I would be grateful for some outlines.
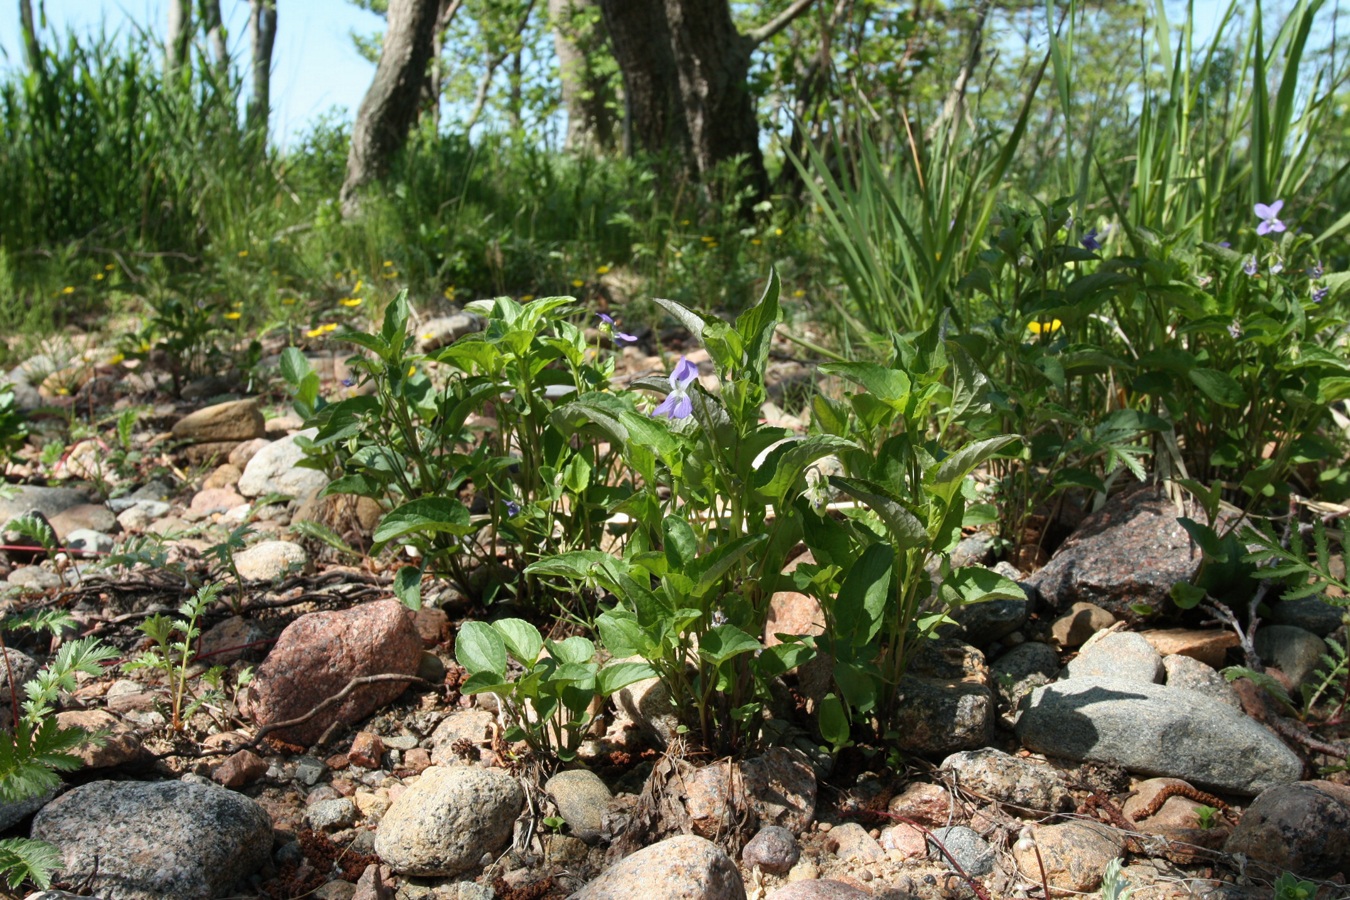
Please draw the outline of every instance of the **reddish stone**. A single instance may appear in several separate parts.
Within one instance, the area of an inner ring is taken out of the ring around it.
[[[266,773],[268,766],[264,760],[250,750],[244,749],[233,754],[221,763],[212,774],[213,780],[228,788],[239,788],[256,780]]]
[[[403,758],[404,768],[412,774],[419,774],[432,765],[431,755],[428,750],[418,747],[407,751]]]
[[[448,616],[444,610],[434,607],[424,607],[414,612],[414,623],[426,647],[431,648],[437,646],[445,640],[448,632],[449,624]]]
[[[351,764],[370,769],[380,768],[385,748],[380,736],[362,730],[356,734],[347,756]]]
[[[240,711],[260,725],[300,718],[343,690],[353,678],[388,674],[414,676],[420,661],[423,646],[408,609],[393,599],[361,605],[345,611],[308,613],[286,628],[257,673]],[[354,724],[399,696],[409,684],[409,680],[392,679],[359,686],[338,703],[330,706],[300,724],[272,732],[271,737],[293,744],[312,745],[335,723]]]

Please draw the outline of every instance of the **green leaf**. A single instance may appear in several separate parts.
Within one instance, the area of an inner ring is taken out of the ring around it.
[[[1188,517],[1178,517],[1178,522],[1207,557],[1214,560],[1225,559],[1225,551],[1219,536],[1212,527],[1200,523]]]
[[[502,637],[508,653],[519,662],[527,667],[533,665],[538,658],[543,645],[543,640],[537,628],[531,624],[519,618],[504,618],[494,622],[493,626]]]
[[[1235,408],[1242,406],[1246,398],[1241,386],[1229,375],[1214,369],[1202,368],[1189,369],[1187,374],[1192,383],[1208,398],[1224,407]]]
[[[400,354],[407,334],[407,323],[409,315],[408,292],[405,287],[385,309],[381,336],[392,353]]]
[[[396,597],[409,609],[414,611],[421,610],[421,583],[423,572],[420,567],[412,566],[404,566],[397,571],[393,582],[392,589]]]
[[[1015,582],[990,569],[979,566],[964,566],[954,570],[943,580],[940,590],[941,597],[948,606],[957,606],[979,602],[1006,599],[1026,600],[1026,595],[1022,588]]]
[[[964,446],[941,461],[934,472],[932,479],[935,487],[942,487],[962,482],[978,466],[999,453],[1006,447],[1021,440],[1020,435],[1008,434],[968,443]]]
[[[682,573],[694,564],[698,549],[698,539],[693,529],[685,519],[672,515],[666,517],[661,524],[664,538],[664,551],[671,570]]]
[[[597,676],[597,688],[600,694],[607,697],[632,684],[656,675],[656,671],[650,664],[643,662],[619,662],[607,665],[600,670]]]
[[[870,642],[881,629],[890,594],[895,555],[894,550],[889,544],[876,543],[867,548],[858,561],[849,571],[836,597],[832,619],[839,639],[847,638],[854,645],[860,647]]]
[[[1174,603],[1182,610],[1192,609],[1205,599],[1206,591],[1187,582],[1176,582],[1170,590],[1170,595]]]
[[[52,875],[63,867],[63,856],[59,848],[48,842],[26,838],[7,838],[0,841],[0,870],[9,889],[16,890],[26,881],[31,881],[35,887],[44,891],[50,888]]]
[[[822,698],[818,708],[818,721],[822,738],[831,744],[836,752],[850,745],[850,722],[848,714],[839,698],[833,693],[828,693]]]
[[[818,368],[822,374],[841,376],[861,386],[870,394],[877,399],[896,409],[903,407],[909,396],[912,388],[911,380],[904,372],[873,363],[861,362],[826,363]]]
[[[856,442],[844,438],[826,434],[791,439],[770,451],[766,456],[756,474],[756,489],[763,496],[779,502],[812,463],[846,449],[857,448]]]
[[[747,369],[757,378],[763,378],[774,330],[782,318],[779,300],[781,284],[776,270],[771,268],[765,291],[759,302],[736,319],[735,327],[745,349]]]
[[[881,518],[898,550],[904,550],[925,545],[929,538],[923,523],[896,500],[883,494],[878,486],[859,480],[833,476],[830,480],[831,484],[863,503]]]
[[[731,624],[717,625],[703,634],[699,647],[699,656],[718,667],[736,656],[761,649],[760,642],[745,632]]]
[[[657,650],[656,644],[638,622],[635,615],[630,611],[616,608],[601,614],[596,621],[597,630],[606,649],[614,657],[621,658],[635,656],[650,658]]]
[[[459,500],[442,497],[429,497],[405,503],[383,516],[372,537],[378,546],[411,535],[429,536],[436,533],[444,533],[460,536],[472,533],[476,528],[471,523],[468,509]]]
[[[723,576],[735,566],[758,545],[768,540],[768,534],[755,534],[743,536],[720,546],[711,553],[697,559],[688,573],[695,581],[693,597],[702,597],[720,582]]]
[[[546,643],[550,656],[561,665],[589,663],[595,657],[595,646],[591,640],[581,636],[571,636],[560,642],[548,641]]]
[[[456,637],[455,646],[456,661],[472,674],[488,673],[504,681],[507,667],[507,649],[501,633],[485,622],[470,621],[463,624]]]

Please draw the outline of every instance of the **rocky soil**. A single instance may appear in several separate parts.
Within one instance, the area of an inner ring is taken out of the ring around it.
[[[944,639],[925,648],[900,686],[904,719],[893,742],[827,755],[802,722],[788,723],[776,745],[742,760],[711,759],[679,738],[651,683],[624,690],[576,767],[556,769],[503,742],[491,695],[461,696],[452,645],[459,622],[484,612],[450,589],[427,587],[427,606],[413,614],[391,598],[389,569],[379,560],[344,558],[292,530],[305,519],[326,523],[355,547],[367,546],[380,509],[356,498],[318,498],[325,476],[298,466],[300,422],[288,414],[281,394],[244,397],[242,377],[226,374],[194,382],[174,400],[163,375],[72,350],[66,355],[31,360],[10,374],[21,400],[55,440],[70,416],[104,423],[52,461],[33,451],[10,475],[24,484],[0,501],[0,523],[36,511],[49,521],[65,551],[53,557],[19,534],[6,534],[4,613],[60,607],[130,660],[145,644],[137,625],[185,600],[184,571],[226,584],[197,646],[190,692],[203,695],[207,667],[224,666],[222,682],[178,733],[169,722],[170,687],[157,674],[114,667],[66,697],[60,721],[107,733],[55,795],[0,808],[0,829],[53,842],[66,860],[60,887],[32,897],[171,898],[515,898],[767,900],[996,898],[1095,895],[1114,862],[1136,898],[1265,898],[1285,870],[1317,883],[1320,898],[1350,897],[1350,788],[1344,772],[1318,773],[1344,761],[1345,728],[1308,729],[1245,679],[1229,684],[1216,670],[1244,660],[1231,629],[1168,612],[1167,591],[1198,564],[1171,499],[1140,485],[1084,517],[1038,572],[1016,572],[1030,599],[972,606]],[[1319,600],[1276,606],[1256,645],[1271,674],[1293,690],[1312,679],[1328,641],[1344,641],[1341,607]],[[820,633],[820,612],[804,594],[778,594],[768,632]],[[9,633],[9,671],[20,686],[61,643]],[[253,529],[234,561],[243,584],[235,585],[211,550],[244,523]],[[122,408],[144,405],[125,447],[109,424]],[[349,375],[337,354],[312,359],[332,385]],[[989,540],[974,534],[959,549],[967,562],[989,559]],[[810,704],[821,673],[805,671],[791,685]],[[634,374],[665,367],[630,349],[624,363]],[[0,714],[9,719],[8,677],[0,672]],[[246,666],[256,673],[246,689],[232,690]],[[801,377],[804,367],[784,363],[783,378]]]

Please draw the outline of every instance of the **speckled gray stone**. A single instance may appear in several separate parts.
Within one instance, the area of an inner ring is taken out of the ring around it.
[[[1064,680],[1035,690],[1017,724],[1016,733],[1027,748],[1063,758],[1114,763],[1141,775],[1178,777],[1203,788],[1252,796],[1271,786],[1298,780],[1302,771],[1302,760],[1262,725],[1210,696],[1185,689],[1109,678],[1087,677]]]
[[[33,820],[32,837],[56,844],[64,858],[63,878],[85,885],[108,900],[208,900],[228,894],[237,883],[264,865],[272,854],[272,827],[267,813],[253,800],[238,793],[212,785],[178,782],[128,782],[96,781],[74,789],[45,806]]]
[[[953,826],[934,829],[929,840],[929,858],[946,863],[946,858],[936,845],[940,843],[957,863],[970,875],[976,877],[986,875],[993,871],[994,859],[994,848],[975,831],[965,826]]]
[[[600,838],[602,829],[602,815],[614,796],[607,785],[593,772],[587,769],[576,769],[559,772],[546,782],[544,790],[553,797],[561,816],[567,824],[572,835],[588,843],[594,843]]]
[[[1085,645],[1078,656],[1066,666],[1067,677],[1104,676],[1148,683],[1161,683],[1164,679],[1164,670],[1161,657],[1148,641],[1139,634],[1130,632],[1110,632]]]
[[[745,900],[745,889],[736,865],[715,843],[692,835],[683,835],[664,840],[636,852],[611,867],[602,875],[572,895],[568,900],[651,900],[658,896],[663,900]]]
[[[469,766],[432,767],[424,771],[394,802],[381,820],[376,833],[376,853],[401,874],[426,876],[456,875],[477,866],[483,854],[496,852],[508,843],[525,798],[517,780],[505,772]]]

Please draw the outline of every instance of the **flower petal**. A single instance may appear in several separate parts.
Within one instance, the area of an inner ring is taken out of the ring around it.
[[[1273,217],[1278,215],[1282,209],[1284,200],[1278,199],[1268,206],[1269,211],[1269,215]]]
[[[675,412],[679,399],[679,394],[672,392],[652,411],[652,417],[665,416],[669,418],[675,418]]]
[[[692,413],[692,403],[691,399],[688,395],[680,392],[675,407],[670,417],[673,419],[681,419],[688,418]]]
[[[617,331],[614,331],[613,336],[614,340],[621,342],[632,343],[636,343],[638,339],[635,335]]]
[[[1262,219],[1269,219],[1274,213],[1270,207],[1262,203],[1256,203],[1254,206],[1254,212],[1256,216]]]
[[[600,320],[608,325],[613,326],[616,324],[614,319],[606,313],[601,312],[596,314]]]
[[[671,384],[683,389],[688,387],[698,378],[698,366],[682,356],[671,375]]]

